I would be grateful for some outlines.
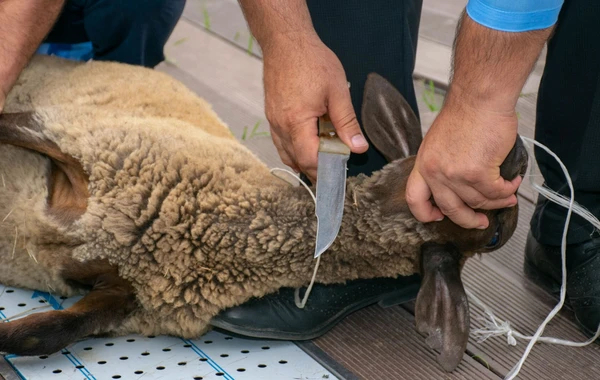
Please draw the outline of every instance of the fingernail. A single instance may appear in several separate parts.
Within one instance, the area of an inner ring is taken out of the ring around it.
[[[364,146],[368,145],[367,141],[366,140],[361,134],[356,134],[358,135],[353,136],[351,140],[351,142],[354,148],[364,147]]]
[[[439,222],[443,220],[445,218],[443,216],[441,217],[440,218],[435,220],[435,222]]]
[[[477,229],[484,230],[488,227],[484,225],[481,225],[477,227]]]

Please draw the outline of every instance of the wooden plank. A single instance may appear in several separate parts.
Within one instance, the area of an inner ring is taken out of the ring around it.
[[[449,17],[457,18],[460,13],[465,7],[468,1],[469,0],[423,0],[423,12],[428,11],[435,12],[442,15]]]
[[[165,49],[168,56],[174,60],[175,64],[200,80],[205,85],[223,97],[232,101],[243,111],[254,113],[261,112],[255,116],[262,116],[263,102],[262,63],[259,59],[250,57],[246,53],[217,37],[201,30],[186,20],[181,20],[176,27]],[[177,43],[185,38],[184,42]]]
[[[428,348],[423,337],[416,332],[414,325],[414,318],[411,314],[399,307],[384,309],[378,306],[373,306],[361,310],[348,317],[327,334],[315,340],[314,343],[342,365],[352,371],[361,379],[499,379],[499,377],[466,354],[456,371],[449,373],[444,372],[437,364],[435,357],[435,353]]]
[[[311,357],[316,360],[325,368],[339,379],[348,380],[362,380],[327,354],[327,353],[311,341],[296,341],[295,344]]]
[[[514,328],[524,334],[533,335],[536,329],[553,307],[555,303],[548,295],[521,276],[512,275],[484,258],[482,261],[472,260],[466,265],[463,276],[466,287],[471,290],[486,304],[494,310],[499,318],[510,321]],[[590,379],[596,377],[600,368],[600,347],[595,344],[582,348],[573,348],[543,344],[539,344],[533,349],[519,376],[520,379],[539,379],[540,377],[550,379]],[[505,374],[517,363],[525,349],[527,343],[521,342],[515,347],[507,346],[505,337],[497,337],[478,344],[475,339],[471,339],[469,351],[484,359],[497,372]],[[567,309],[558,314],[545,331],[545,335],[578,341],[582,341],[586,339],[574,323],[572,314]],[[483,314],[477,307],[471,306],[472,327],[481,327],[482,323],[475,318]]]
[[[529,230],[529,223],[534,205],[521,199],[519,223],[516,232],[506,246],[492,254],[484,255],[481,260],[470,260],[465,267],[464,274],[465,285],[497,313],[498,317],[510,321],[512,326],[522,333],[532,335],[556,303],[554,298],[524,277],[522,269],[526,236]],[[534,348],[520,375],[520,379],[555,378],[590,379],[597,375],[600,365],[600,348],[596,344],[583,348],[577,348],[540,344]],[[500,373],[507,373],[520,358],[528,342],[521,342],[515,347],[506,346],[506,338],[493,338],[481,344],[472,339],[468,351],[481,357]],[[575,324],[573,313],[565,307],[554,319],[546,330],[545,335],[559,337],[576,341],[587,340]],[[473,319],[482,315],[481,310],[472,306]],[[473,325],[477,327],[483,325],[475,319]]]
[[[451,59],[451,48],[458,19],[467,2],[466,0],[424,0],[423,5],[415,70],[416,76],[432,79],[441,84],[448,85],[449,71]],[[258,57],[262,55],[258,44],[252,38],[238,3],[234,0],[192,0],[187,2],[184,14],[185,19],[207,29],[211,32]],[[523,90],[524,93],[536,93],[544,66],[545,50],[540,56],[531,76],[526,83]]]
[[[439,2],[430,0],[425,0],[423,3],[423,7],[421,17],[419,36],[430,41],[436,42],[449,47],[452,46],[455,32],[458,21],[458,17],[464,8],[464,4],[450,11],[439,9]],[[465,3],[467,1],[462,0],[460,1]]]
[[[415,68],[414,72],[417,76],[434,80],[435,82],[444,86],[448,85],[450,74],[450,66],[452,53],[451,48],[443,44],[423,38],[419,38],[417,49]]]
[[[156,69],[166,72],[184,83],[192,90],[212,104],[215,110],[236,136],[270,167],[286,167],[281,161],[269,136],[261,135],[257,137],[251,136],[251,132],[258,122],[257,132],[264,133],[270,131],[264,113],[264,96],[262,82],[262,62],[234,46],[182,19],[178,24],[166,46],[166,53],[174,63],[162,63]],[[242,140],[246,128],[246,138]],[[177,42],[185,38],[185,42]]]
[[[262,56],[260,49],[255,40],[251,42],[252,37],[240,7],[236,0],[188,0],[184,12],[184,18],[200,27],[204,28],[237,46],[242,50],[259,57]]]

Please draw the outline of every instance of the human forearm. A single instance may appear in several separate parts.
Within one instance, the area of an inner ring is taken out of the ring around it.
[[[281,43],[294,42],[304,38],[318,38],[316,33],[313,27],[309,11],[305,0],[238,0],[241,6],[251,31],[254,36],[263,50],[267,49],[274,44],[281,42]]]
[[[466,13],[462,18],[455,41],[452,79],[447,101],[449,105],[457,102],[498,112],[509,112],[513,111],[521,91],[544,45],[551,33],[553,27],[516,33],[495,30],[482,25],[472,20]]]
[[[58,16],[65,0],[0,0],[0,112],[3,106],[4,98],[8,93],[21,72],[31,57],[52,27]]]
[[[313,182],[316,178],[319,141],[317,126],[318,117],[328,114],[341,140],[355,153],[364,153],[368,148],[368,144],[362,133],[351,101],[347,78],[342,64],[336,55],[322,42],[314,29],[309,11],[305,0],[239,0],[250,28],[261,47],[263,54],[265,101],[265,114],[270,126],[272,139],[284,164],[299,172],[306,174]]]

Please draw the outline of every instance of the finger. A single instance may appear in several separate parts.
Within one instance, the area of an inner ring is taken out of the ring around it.
[[[435,201],[441,212],[454,222],[456,224],[464,228],[469,229],[475,228],[484,229],[489,226],[489,221],[484,214],[475,212],[472,208],[468,207],[452,190],[446,187],[442,187],[433,190]]]
[[[329,96],[328,111],[329,115],[339,137],[354,153],[362,153],[366,152],[368,148],[368,144],[359,126],[351,99],[349,90],[347,86],[340,87],[332,90]]]
[[[512,207],[516,205],[518,201],[516,195],[515,196],[514,194],[506,198],[489,201],[480,207],[476,207],[476,209],[487,210],[493,210]]]
[[[473,209],[486,210],[494,210],[503,208],[514,207],[517,203],[517,198],[515,194],[503,199],[490,200],[486,200],[477,202],[471,202],[465,201],[466,204]]]
[[[276,131],[276,129],[271,128],[271,136],[274,144],[276,148],[282,162],[296,172],[299,172],[299,168],[292,160],[289,154],[284,148],[281,137],[279,135]]]
[[[449,186],[450,190],[457,194],[462,201],[472,209],[479,209],[490,210],[511,207],[517,204],[517,200],[516,195],[512,194],[505,198],[501,199],[488,199],[481,193],[474,188],[467,185],[461,186]]]
[[[519,187],[522,182],[522,176],[518,176],[511,181],[506,180],[500,176],[494,181],[490,183],[486,182],[481,182],[473,185],[473,188],[477,189],[484,197],[491,200],[494,199],[505,199],[516,193]]]
[[[312,184],[316,184],[317,180],[317,173],[316,171],[312,171],[308,173],[304,173],[308,178]]]
[[[430,202],[431,192],[429,187],[416,168],[409,177],[407,184],[405,197],[410,210],[414,217],[418,220],[423,223],[442,220],[444,216],[440,210]]]
[[[315,180],[317,172],[318,154],[319,140],[317,132],[317,118],[313,118],[303,123],[296,125],[289,129],[290,142],[288,146],[284,146],[291,158],[297,165],[301,172],[305,173],[311,180]]]

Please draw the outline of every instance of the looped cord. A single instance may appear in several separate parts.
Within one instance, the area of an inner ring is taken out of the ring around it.
[[[531,165],[531,170],[529,177],[531,186],[541,194],[551,201],[568,209],[562,236],[561,249],[562,281],[559,302],[541,324],[533,336],[527,336],[512,329],[509,322],[498,319],[490,308],[486,305],[470,291],[466,290],[467,295],[472,301],[483,309],[488,319],[483,318],[484,328],[471,330],[471,335],[477,337],[479,344],[491,337],[506,335],[508,345],[516,346],[517,339],[530,340],[520,360],[506,376],[504,380],[512,380],[517,376],[535,344],[539,342],[576,347],[584,347],[594,342],[600,335],[600,325],[593,337],[583,342],[576,342],[550,337],[542,337],[543,332],[548,324],[563,307],[566,296],[567,273],[566,268],[566,239],[571,216],[574,212],[590,222],[596,229],[600,229],[600,221],[590,212],[574,201],[574,190],[571,178],[566,168],[557,155],[544,145],[532,139],[520,136],[530,152],[529,157],[534,157],[532,149],[527,143],[535,145],[544,150],[558,162],[565,176],[571,193],[568,198],[555,192],[547,187],[534,183],[534,176],[535,166]],[[320,262],[320,256],[317,260],[310,284],[302,300],[300,300],[300,288],[295,289],[295,303],[297,307],[304,308],[315,281]],[[274,168],[271,173],[279,170],[289,173],[299,181],[310,194],[316,206],[316,198],[308,186],[294,173],[286,169]]]
[[[540,342],[577,347],[581,347],[591,344],[600,336],[600,326],[592,338],[584,342],[576,342],[555,338],[541,336],[547,325],[561,309],[565,303],[567,278],[566,263],[566,239],[571,216],[574,212],[590,222],[595,227],[600,229],[600,222],[596,217],[583,207],[574,202],[574,190],[571,178],[565,166],[555,153],[541,143],[526,137],[520,137],[524,142],[533,144],[544,150],[558,162],[566,178],[570,191],[570,197],[563,196],[546,187],[534,183],[534,176],[535,166],[530,166],[532,170],[529,176],[531,186],[551,201],[568,209],[563,232],[561,246],[562,280],[559,302],[542,323],[533,336],[526,336],[512,329],[509,322],[499,320],[489,308],[471,292],[467,291],[468,297],[476,304],[482,308],[489,319],[484,321],[484,328],[471,330],[471,335],[480,337],[478,341],[482,342],[491,337],[506,335],[508,344],[513,346],[517,344],[516,338],[529,341],[525,351],[519,361],[506,376],[504,380],[512,380],[517,376],[535,344]],[[534,157],[531,146],[524,144],[529,148],[530,157]]]
[[[298,308],[303,309],[307,302],[312,289],[315,282],[319,267],[321,257],[319,256],[316,261],[315,267],[313,273],[310,283],[302,300],[300,298],[300,288],[295,288],[294,298],[295,304]],[[277,177],[285,181],[286,180],[282,178],[275,174],[275,172],[280,171],[286,172],[291,175],[299,181],[310,194],[316,206],[316,197],[306,183],[297,175],[289,170],[280,168],[273,168],[270,172]]]

